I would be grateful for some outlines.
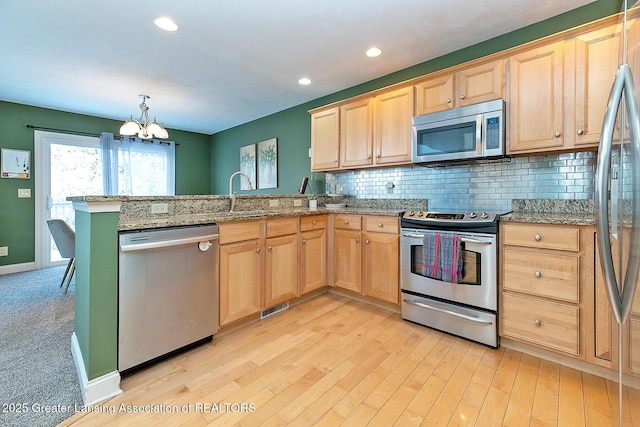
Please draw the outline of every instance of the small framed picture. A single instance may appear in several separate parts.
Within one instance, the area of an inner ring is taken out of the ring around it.
[[[249,176],[251,183],[251,189],[257,189],[256,176],[256,144],[252,144],[250,145],[242,146],[240,149],[240,170]],[[249,190],[249,186],[246,179],[240,178],[241,185],[240,190]]]
[[[258,165],[258,189],[277,188],[278,185],[277,178],[277,165],[278,161],[277,148],[277,137],[257,143],[257,147],[258,151],[257,155]]]
[[[0,151],[1,161],[1,166],[0,177],[5,178],[11,178],[30,179],[30,156],[31,152],[27,150],[19,150],[2,148]]]

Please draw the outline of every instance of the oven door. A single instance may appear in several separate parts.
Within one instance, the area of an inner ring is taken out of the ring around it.
[[[460,283],[452,283],[428,277],[422,274],[423,258],[423,241],[426,230],[410,229],[401,229],[400,261],[401,273],[401,287],[403,291],[408,291],[429,297],[441,299],[497,312],[497,270],[496,235],[472,233],[455,233],[460,234],[463,247],[463,277]],[[446,231],[437,231],[441,233],[450,233]]]

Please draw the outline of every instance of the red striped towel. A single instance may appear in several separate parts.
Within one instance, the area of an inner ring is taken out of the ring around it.
[[[459,283],[462,278],[462,269],[463,265],[461,241],[460,235],[456,234],[443,234],[441,235],[440,252],[441,279],[446,282],[455,283]]]
[[[436,279],[440,279],[442,274],[440,257],[441,259],[441,233],[425,232],[423,240],[423,263],[422,274],[425,276]]]

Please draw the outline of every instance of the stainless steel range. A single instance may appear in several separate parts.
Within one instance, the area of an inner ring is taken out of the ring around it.
[[[407,211],[402,214],[401,221],[400,264],[401,269],[400,278],[402,294],[402,317],[407,320],[473,340],[494,347],[498,347],[497,254],[497,236],[499,215],[487,213],[458,213]],[[453,267],[458,270],[452,274],[439,273]]]

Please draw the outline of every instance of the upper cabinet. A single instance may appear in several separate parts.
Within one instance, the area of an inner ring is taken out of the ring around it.
[[[597,149],[607,101],[617,69],[622,60],[623,49],[622,36],[622,24],[614,24],[555,43],[533,49],[510,57],[508,67],[510,88],[509,105],[510,123],[509,154]],[[630,47],[637,44],[632,40],[636,33],[634,20],[629,20]],[[633,63],[633,50],[629,49],[628,63]]]
[[[503,98],[504,89],[504,60],[498,60],[472,67],[466,68],[458,72],[424,80],[415,85],[416,95],[416,105],[415,112],[417,116],[474,104]]]
[[[315,171],[351,169],[384,165],[408,164],[411,160],[411,121],[413,116],[414,102],[413,86],[379,93],[375,96],[353,99],[329,109],[316,110],[312,112],[312,132],[311,145],[312,149],[311,170]]]
[[[311,117],[311,156],[312,160],[311,167],[312,171],[337,169],[339,166],[339,147],[340,111],[338,107],[318,111],[313,113]]]

